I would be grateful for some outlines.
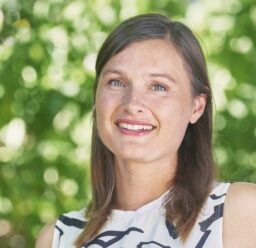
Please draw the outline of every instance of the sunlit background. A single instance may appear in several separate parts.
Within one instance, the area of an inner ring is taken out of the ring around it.
[[[165,14],[188,25],[198,36],[207,57],[209,72],[215,98],[214,132],[216,159],[219,165],[220,176],[223,180],[256,182],[256,16],[256,0],[156,0],[76,0],[72,1],[54,0],[0,0],[0,247],[21,248],[34,246],[34,241],[41,227],[64,212],[83,208],[90,198],[89,187],[89,173],[88,168],[91,126],[92,92],[94,77],[94,67],[97,51],[110,30],[122,20],[139,13],[154,12]]]

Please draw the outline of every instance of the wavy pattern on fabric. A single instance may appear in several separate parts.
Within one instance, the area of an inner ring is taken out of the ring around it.
[[[165,211],[163,204],[165,194],[159,198],[143,206],[135,211],[130,211],[112,210],[111,215],[101,231],[92,241],[84,244],[83,248],[154,248],[223,248],[222,241],[222,228],[223,212],[226,193],[230,184],[226,183],[218,183],[213,189],[200,213],[196,223],[192,230],[190,235],[185,243],[182,243],[175,229],[174,225],[165,219]],[[84,216],[84,210],[79,211],[74,211],[60,216],[56,223],[53,242],[53,248],[57,248],[74,247],[73,243],[83,229],[86,224],[86,220]]]

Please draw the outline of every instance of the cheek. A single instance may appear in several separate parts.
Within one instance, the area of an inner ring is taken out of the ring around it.
[[[189,122],[192,111],[192,105],[189,100],[182,97],[177,97],[179,98],[172,98],[171,100],[162,102],[161,104],[157,102],[156,101],[154,105],[155,111],[153,112],[157,113],[158,119],[159,117],[160,124],[166,126],[168,130],[169,129],[172,128],[177,130],[177,131],[186,129],[187,126]],[[163,107],[158,107],[161,106]]]
[[[96,111],[96,124],[99,136],[101,140],[106,147],[111,150],[112,144],[112,140],[113,134],[112,136],[113,128],[112,118],[115,108],[113,105],[113,100],[112,102],[111,98],[107,97],[106,96],[101,94],[96,99],[95,105]]]
[[[110,102],[110,98],[105,94],[97,94],[96,98],[96,102],[95,105],[96,109],[97,117],[100,118],[109,110]]]
[[[102,109],[104,112],[107,108],[112,106],[119,101],[119,97],[114,94],[112,94],[108,91],[103,89],[99,92],[97,93],[96,98],[96,107],[98,106],[102,112]]]
[[[102,98],[101,94],[97,94],[96,97],[95,105],[96,117],[96,123],[99,134],[101,134],[102,130],[104,130],[103,124],[105,123],[104,120],[106,117],[105,118],[105,113],[104,109],[105,101],[103,97]]]
[[[96,113],[97,125],[99,132],[104,132],[107,128],[107,130],[110,128],[113,115],[115,113],[116,105],[114,100],[113,97],[112,97],[107,94],[98,94],[96,98],[95,106],[96,108]]]

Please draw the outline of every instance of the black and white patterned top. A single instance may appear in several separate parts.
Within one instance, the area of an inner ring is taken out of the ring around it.
[[[165,210],[162,206],[164,195],[157,199],[143,206],[135,211],[129,211],[113,210],[108,220],[97,237],[82,247],[95,248],[160,248],[223,248],[222,241],[222,228],[224,204],[226,193],[230,184],[228,183],[220,183],[215,185],[204,206],[186,242],[182,243],[180,239],[176,234],[174,226],[165,219]],[[86,224],[86,220],[84,216],[84,210],[79,211],[75,211],[64,214],[57,220],[54,232],[53,244],[52,248],[70,248],[75,247],[73,243],[81,232]]]

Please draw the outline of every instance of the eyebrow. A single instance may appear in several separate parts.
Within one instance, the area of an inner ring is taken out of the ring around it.
[[[116,74],[121,74],[119,75],[123,74],[121,70],[120,70],[111,69],[104,71],[102,75],[105,76],[107,74],[113,74],[111,73]]]
[[[173,82],[176,83],[176,80],[168,74],[166,73],[150,73],[148,74],[152,77],[160,77],[168,79],[168,80]]]
[[[176,83],[178,82],[170,75],[166,73],[148,73],[147,75],[151,77],[158,77],[158,78],[160,77],[168,79],[168,80],[173,82]],[[107,74],[113,74],[111,73],[116,74],[123,75],[123,74],[122,70],[112,69],[108,69],[110,70],[107,70],[103,72],[103,76],[105,76]]]

